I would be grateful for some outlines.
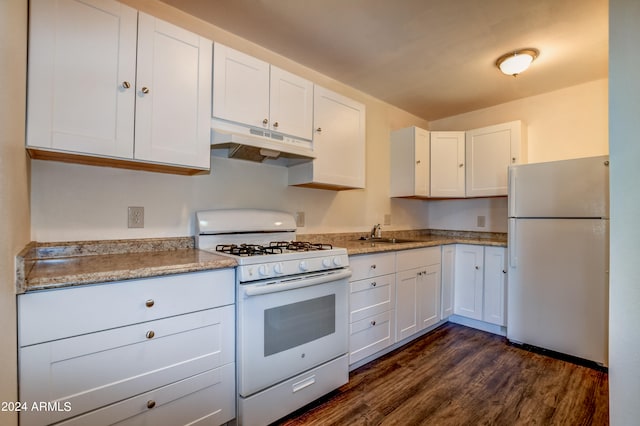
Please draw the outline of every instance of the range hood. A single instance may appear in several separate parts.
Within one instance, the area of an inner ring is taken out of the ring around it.
[[[267,129],[249,127],[213,118],[212,123],[212,137],[211,142],[212,148],[228,149],[228,157],[258,162],[262,162],[268,159],[286,158],[296,160],[296,163],[313,160],[315,156],[313,152],[311,141],[293,138]]]

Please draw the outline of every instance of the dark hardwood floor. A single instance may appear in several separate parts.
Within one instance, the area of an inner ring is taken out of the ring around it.
[[[429,334],[352,372],[349,383],[332,393],[277,423],[281,425],[504,425],[608,425],[608,375],[604,372],[524,350],[508,344],[505,338],[451,323],[447,323]]]

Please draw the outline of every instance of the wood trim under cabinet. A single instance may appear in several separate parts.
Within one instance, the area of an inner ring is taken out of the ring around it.
[[[142,162],[131,160],[89,156],[64,152],[52,151],[30,148],[26,148],[31,159],[55,161],[69,163],[106,167],[162,173],[191,176],[201,174],[207,174],[210,169],[200,169],[185,167],[160,164]]]

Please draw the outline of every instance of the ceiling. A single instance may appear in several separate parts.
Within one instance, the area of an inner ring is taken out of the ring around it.
[[[162,0],[168,4],[339,81],[430,121],[606,77],[608,72],[608,0]],[[505,52],[524,47],[536,47],[541,53],[529,70],[516,77],[501,75],[494,61]]]

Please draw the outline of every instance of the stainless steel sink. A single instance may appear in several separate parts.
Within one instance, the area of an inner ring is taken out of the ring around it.
[[[382,243],[391,244],[402,243],[406,243],[417,242],[414,240],[406,239],[394,238],[360,238],[358,241],[374,243]]]

